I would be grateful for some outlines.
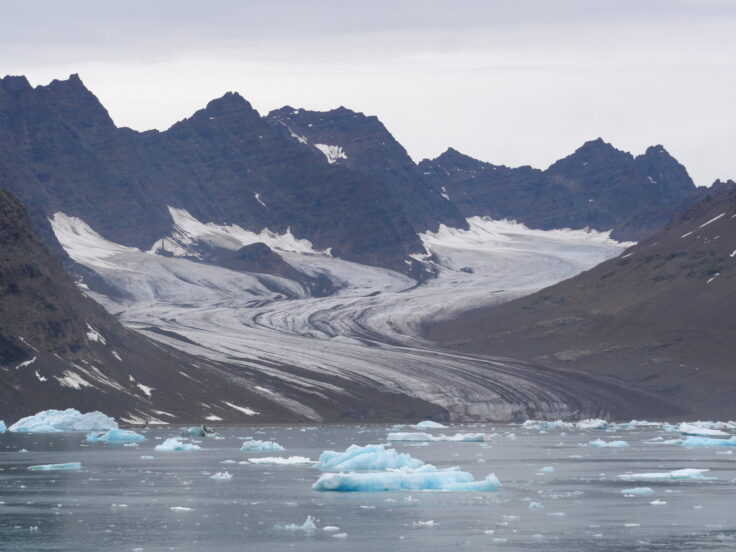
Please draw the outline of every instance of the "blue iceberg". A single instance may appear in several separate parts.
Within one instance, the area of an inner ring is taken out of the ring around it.
[[[66,470],[76,470],[81,469],[81,462],[73,462],[71,463],[52,464],[42,465],[37,465],[29,466],[27,470],[38,471]]]
[[[43,433],[85,431],[105,431],[111,429],[117,429],[118,425],[114,418],[109,417],[98,411],[89,412],[83,414],[75,409],[71,408],[64,410],[48,410],[40,412],[32,416],[24,417],[8,428],[9,432],[30,433]]]
[[[682,440],[680,444],[687,447],[736,447],[736,436],[731,437],[728,439],[723,439],[708,437],[689,436]]]
[[[719,436],[729,436],[729,434],[721,430],[712,428],[711,426],[716,425],[711,422],[703,422],[685,423],[683,422],[678,428],[679,432],[684,435],[716,437]]]
[[[265,441],[249,439],[242,444],[241,451],[255,452],[272,451],[283,451],[286,449],[278,443],[271,441]]]
[[[621,490],[621,494],[629,495],[646,496],[654,494],[654,492],[651,488],[647,487],[637,487],[631,488]]]
[[[624,448],[629,447],[629,443],[625,441],[621,440],[611,441],[607,442],[601,439],[597,439],[588,443],[589,446],[605,448]]]
[[[146,437],[133,431],[118,429],[111,429],[106,432],[91,432],[86,437],[86,441],[92,443],[97,443],[101,442],[108,443],[136,443],[145,441]]]
[[[180,439],[175,437],[166,439],[163,443],[156,446],[153,450],[160,451],[188,451],[201,450],[201,447],[195,444],[191,443],[187,443]]]
[[[382,445],[367,445],[362,447],[357,445],[352,445],[343,452],[326,451],[321,454],[317,464],[318,468],[323,471],[355,471],[382,470],[402,468],[418,468],[424,465],[424,462],[405,453],[399,453],[394,449],[387,449]]]
[[[5,433],[7,428],[5,422],[2,420],[0,420],[0,433]]]
[[[433,466],[427,464],[415,470],[405,469],[384,472],[350,473],[325,473],[313,484],[312,489],[318,491],[351,492],[421,491],[425,490],[444,491],[463,491],[486,492],[497,491],[500,487],[500,482],[492,473],[482,480],[476,482],[471,474],[455,468],[443,470],[438,470]]]
[[[668,472],[629,474],[618,475],[619,478],[630,481],[639,480],[659,481],[662,480],[712,480],[717,478],[702,475],[710,469],[703,469],[687,468],[685,469],[675,470]]]

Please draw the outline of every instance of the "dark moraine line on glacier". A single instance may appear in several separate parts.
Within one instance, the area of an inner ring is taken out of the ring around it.
[[[237,272],[200,262],[143,252],[107,242],[81,221],[58,214],[52,222],[58,238],[73,259],[96,272],[112,288],[128,299],[121,301],[99,294],[93,296],[131,327],[187,352],[269,377],[268,388],[259,386],[265,397],[311,419],[322,419],[320,408],[301,405],[290,390],[295,386],[331,396],[356,392],[370,396],[371,390],[412,396],[443,407],[452,420],[519,420],[531,417],[561,417],[611,414],[618,417],[642,416],[665,408],[660,402],[610,380],[597,380],[583,375],[537,367],[507,359],[478,358],[444,350],[423,338],[421,328],[429,321],[529,293],[573,275],[619,253],[625,247],[602,234],[573,231],[534,231],[509,222],[470,219],[470,231],[447,229],[421,236],[440,272],[439,277],[420,286],[406,276],[388,270],[351,263],[286,243],[278,252],[289,264],[306,273],[327,275],[340,290],[328,297],[309,297],[298,283],[279,277]],[[178,228],[176,246],[189,255],[196,255],[196,244],[237,247],[259,239],[243,231],[233,245],[233,226],[226,229],[226,240],[218,241],[218,227],[209,225],[203,230],[186,217]]]

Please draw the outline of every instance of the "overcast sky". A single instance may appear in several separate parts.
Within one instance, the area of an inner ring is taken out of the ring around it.
[[[164,129],[229,90],[240,91],[262,114],[285,104],[324,111],[341,105],[379,117],[415,160],[438,155],[449,146],[487,162],[544,167],[597,136],[635,154],[660,142],[686,166],[698,185],[707,185],[717,178],[736,178],[736,2],[727,0],[642,0],[384,1],[161,1],[0,1],[0,74],[25,74],[34,85],[77,73],[108,109],[116,124],[137,129]]]

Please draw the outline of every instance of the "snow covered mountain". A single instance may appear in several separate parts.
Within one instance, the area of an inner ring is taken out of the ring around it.
[[[677,404],[687,414],[716,419],[733,415],[733,392],[736,382],[733,360],[736,356],[736,293],[736,190],[707,197],[662,231],[629,249],[623,254],[573,278],[511,302],[474,311],[437,325],[429,332],[432,337],[463,352],[510,356],[557,368],[574,369],[582,373],[613,377],[659,395]]]

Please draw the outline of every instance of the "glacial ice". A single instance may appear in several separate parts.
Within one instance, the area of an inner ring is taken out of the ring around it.
[[[196,438],[206,437],[206,433],[204,427],[200,426],[191,426],[193,427],[185,428],[182,432],[182,436],[186,436]]]
[[[650,481],[667,480],[711,480],[715,478],[702,475],[710,469],[703,469],[685,468],[687,469],[674,470],[669,472],[651,473],[627,474],[618,475],[618,478],[626,480],[646,480]]]
[[[616,440],[607,442],[601,439],[597,439],[588,443],[589,446],[605,448],[622,448],[629,447],[629,443],[625,441],[621,440]]]
[[[118,429],[111,429],[106,432],[91,432],[86,437],[86,442],[96,443],[100,442],[111,443],[138,443],[146,440],[146,437],[133,431]]]
[[[66,470],[74,470],[81,469],[81,462],[73,462],[71,463],[52,464],[42,465],[37,465],[29,466],[27,470],[38,471]]]
[[[414,470],[404,469],[382,472],[325,473],[313,484],[312,489],[318,491],[355,492],[406,491],[434,490],[439,491],[471,491],[480,492],[495,491],[500,488],[500,483],[494,474],[490,474],[484,480],[475,481],[472,475],[455,468],[443,470],[438,470],[433,466],[426,464],[420,468]]]
[[[187,443],[180,439],[181,438],[174,437],[168,438],[162,443],[156,446],[153,450],[160,451],[188,451],[201,450],[201,447],[195,444],[191,443]]]
[[[83,414],[72,408],[64,410],[45,410],[34,415],[22,418],[7,429],[12,432],[33,433],[43,433],[81,431],[105,431],[111,429],[117,429],[118,425],[114,418],[109,417],[98,411],[88,412]]]
[[[289,465],[312,464],[311,458],[298,456],[292,456],[290,457],[272,457],[252,458],[248,458],[248,462],[255,464],[266,464],[285,465]]]
[[[291,524],[283,525],[277,525],[276,528],[281,529],[293,531],[303,531],[309,533],[314,531],[318,528],[315,523],[315,518],[310,515],[308,515],[305,521],[302,525]]]
[[[272,451],[283,451],[286,449],[278,443],[271,441],[265,441],[249,439],[244,442],[241,448],[241,451],[257,452]]]
[[[210,476],[211,479],[220,481],[231,480],[234,476],[228,472],[225,470],[226,471],[219,472],[215,474]]]
[[[553,473],[555,470],[556,469],[552,466],[545,466],[547,467],[543,467],[538,470],[539,473]]]
[[[736,447],[736,436],[733,436],[728,439],[722,439],[709,437],[687,436],[680,444],[687,447]]]
[[[417,441],[424,442],[428,441],[435,442],[443,441],[460,442],[484,442],[487,438],[486,434],[480,433],[468,433],[466,434],[460,433],[450,436],[444,434],[435,436],[427,433],[415,432],[392,432],[387,435],[387,440],[392,441]]]
[[[580,421],[576,423],[576,429],[607,429],[609,425],[607,421],[602,419],[586,419]]]
[[[693,423],[681,423],[677,430],[684,435],[697,436],[707,436],[711,437],[722,436],[729,436],[729,434],[721,430],[708,427],[706,427],[707,423],[697,422]]]
[[[651,495],[655,492],[651,488],[647,487],[636,487],[634,488],[630,488],[621,490],[621,493],[627,495],[636,495],[640,496]]]
[[[420,429],[443,429],[448,427],[444,425],[430,420],[424,420],[414,425],[415,428]]]
[[[382,470],[404,468],[418,468],[424,465],[424,462],[405,453],[399,453],[394,449],[387,449],[382,445],[367,445],[362,447],[358,445],[352,445],[343,452],[326,451],[321,454],[317,464],[318,468],[323,471],[353,471]]]
[[[5,422],[2,420],[0,420],[0,433],[5,433],[7,429]]]
[[[571,429],[575,427],[575,424],[570,422],[565,422],[561,420],[551,421],[527,420],[521,425],[525,428],[530,429]]]

